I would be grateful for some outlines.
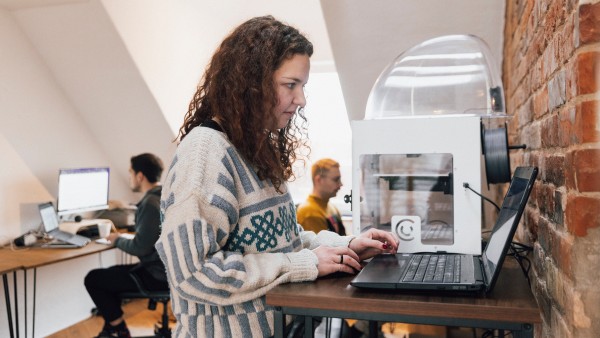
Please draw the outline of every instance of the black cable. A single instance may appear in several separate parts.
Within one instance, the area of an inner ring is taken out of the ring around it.
[[[511,242],[509,255],[511,255],[517,261],[527,280],[529,286],[531,289],[531,281],[529,276],[529,272],[531,268],[531,261],[525,256],[534,249],[533,248],[524,244],[516,242]]]
[[[494,202],[488,198],[484,196],[470,187],[470,186],[467,182],[463,182],[463,187],[468,189],[475,193],[477,195],[484,199],[486,201],[490,203],[499,211],[500,211],[500,207]]]

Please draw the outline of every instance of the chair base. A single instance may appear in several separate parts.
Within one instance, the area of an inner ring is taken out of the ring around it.
[[[151,310],[156,310],[156,303],[161,303],[163,309],[160,322],[154,324],[154,335],[150,336],[136,336],[131,338],[171,338],[171,329],[169,328],[169,324],[168,305],[169,299],[164,297],[160,298],[149,298],[149,304],[148,308]],[[146,298],[144,297],[131,297],[134,296],[139,296],[137,295],[127,294],[123,294],[122,300],[125,300],[133,298]]]

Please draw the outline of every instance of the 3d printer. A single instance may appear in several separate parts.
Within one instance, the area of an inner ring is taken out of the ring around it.
[[[410,49],[396,58],[379,76],[369,96],[364,120],[352,121],[353,143],[353,180],[352,203],[354,232],[358,233],[372,227],[393,231],[400,239],[399,252],[446,252],[481,254],[482,198],[472,191],[481,192],[483,183],[502,183],[510,181],[510,163],[505,123],[506,117],[502,84],[488,46],[480,38],[469,35],[451,35],[428,40]]]

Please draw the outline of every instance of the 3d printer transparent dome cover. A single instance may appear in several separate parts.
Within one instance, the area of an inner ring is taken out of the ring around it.
[[[368,98],[365,119],[382,119],[400,117],[463,114],[486,116],[506,116],[502,83],[489,47],[481,38],[471,35],[448,35],[428,40],[399,55],[380,75],[374,85]]]

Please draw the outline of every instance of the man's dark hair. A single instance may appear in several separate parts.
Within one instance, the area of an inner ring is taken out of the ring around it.
[[[135,173],[140,172],[143,174],[150,183],[154,183],[160,181],[161,176],[163,171],[163,163],[160,158],[152,154],[148,153],[144,153],[139,155],[131,157],[131,168]]]

